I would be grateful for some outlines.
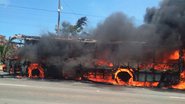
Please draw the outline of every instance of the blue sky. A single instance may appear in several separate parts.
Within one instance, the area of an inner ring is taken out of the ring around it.
[[[18,33],[29,35],[38,35],[44,32],[45,32],[49,31],[54,32],[55,26],[57,22],[57,6],[58,0],[0,0],[0,34],[2,34],[8,37],[14,34],[20,34]],[[61,21],[68,21],[73,24],[75,23],[77,19],[83,16],[87,16],[88,20],[88,28],[92,28],[96,27],[97,23],[99,23],[103,21],[106,17],[115,12],[122,12],[126,14],[129,18],[132,18],[133,22],[137,25],[141,25],[143,22],[143,17],[145,13],[146,8],[155,6],[156,8],[161,0],[61,0],[63,9],[61,15]],[[38,10],[41,9],[43,10]]]

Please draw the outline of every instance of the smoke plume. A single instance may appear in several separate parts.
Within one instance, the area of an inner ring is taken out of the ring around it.
[[[138,27],[135,27],[130,19],[122,13],[115,13],[105,19],[105,21],[97,26],[97,28],[94,33],[96,39],[102,43],[111,42],[117,42],[121,41],[122,45],[121,43],[115,50],[115,47],[111,50],[109,58],[113,57],[113,59],[117,60],[121,60],[122,64],[124,61],[127,62],[134,60],[137,60],[141,62],[144,61],[152,60],[153,58],[151,57],[156,57],[157,59],[161,59],[165,58],[175,50],[182,48],[185,46],[185,29],[184,31],[185,23],[185,1],[183,0],[163,0],[158,8],[154,7],[150,8],[147,8],[146,13],[144,17],[144,24]],[[149,50],[151,51],[147,53],[148,49]],[[99,46],[101,48],[102,48],[100,44]],[[106,49],[101,49],[104,50]]]
[[[39,63],[46,66],[55,66],[59,71],[63,71],[68,70],[68,71],[73,69],[77,66],[82,63],[88,62],[89,53],[85,51],[89,51],[83,48],[86,48],[81,46],[83,46],[80,42],[73,40],[75,41],[68,40],[54,34],[46,34],[41,37],[41,39],[35,44],[28,44],[19,50],[19,53],[18,53],[20,57],[26,61],[28,60],[29,61],[34,63]]]
[[[65,39],[61,40],[61,36],[53,35],[42,36],[38,44],[27,45],[21,49],[19,53],[22,58],[37,62],[48,64],[55,65],[59,68],[66,69],[71,69],[80,64],[86,64],[90,65],[94,60],[99,59],[108,60],[114,63],[122,63],[122,64],[130,62],[142,62],[150,60],[153,60],[154,53],[158,58],[162,58],[167,56],[169,56],[165,54],[170,54],[174,50],[181,48],[185,45],[185,0],[163,0],[158,8],[154,7],[146,9],[146,14],[144,17],[144,24],[138,27],[135,27],[131,19],[124,14],[120,12],[114,13],[105,19],[102,23],[98,24],[97,28],[93,30],[92,34],[93,38],[98,41],[93,45],[85,45],[80,42],[76,41],[66,41]]]
[[[139,40],[140,40],[139,36],[136,33],[137,29],[132,22],[127,16],[120,12],[116,12],[118,13],[114,13],[107,18],[102,22],[104,23],[100,23],[94,31],[93,34],[94,34],[94,38],[98,41],[98,45],[97,45],[99,53],[102,53],[100,56],[104,56],[105,55],[104,53],[109,53],[108,55],[106,54],[106,57],[102,57],[104,58],[112,61],[118,63],[123,63],[135,60],[136,61],[138,61],[138,59],[141,55],[142,51],[141,50],[141,44],[144,42],[142,41],[141,40],[139,44],[138,41]],[[106,46],[109,45],[108,47]]]
[[[181,42],[184,47],[185,43],[185,29],[184,31],[185,23],[185,1],[183,0],[164,0],[161,3],[159,8],[149,8],[146,10],[145,21],[146,24],[154,25],[155,27],[155,33],[157,34],[156,36],[158,37],[160,44],[167,45],[171,46],[175,44],[180,44],[177,42]]]

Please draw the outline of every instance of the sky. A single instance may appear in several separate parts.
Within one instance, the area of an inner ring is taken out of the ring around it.
[[[55,32],[55,27],[57,23],[57,12],[58,0],[0,0],[0,34],[4,35],[7,37],[11,36],[15,34],[36,35],[38,35],[49,31],[51,32]],[[61,22],[66,21],[70,22],[71,24],[75,24],[76,21],[81,17],[86,16],[88,19],[88,23],[87,27],[88,29],[95,28],[97,24],[103,22],[104,19],[113,13],[118,12],[122,12],[132,19],[135,25],[138,26],[142,24],[143,22],[143,18],[145,14],[146,8],[151,7],[157,7],[159,4],[161,0],[61,0],[62,9],[61,14]]]

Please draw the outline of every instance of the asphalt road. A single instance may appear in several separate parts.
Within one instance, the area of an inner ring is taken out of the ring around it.
[[[58,81],[34,80],[24,79],[4,78],[0,78],[0,104],[181,104],[185,103],[185,92],[179,92],[168,90],[160,90],[144,88],[139,88],[127,87],[119,86],[107,85],[91,83],[70,81]]]

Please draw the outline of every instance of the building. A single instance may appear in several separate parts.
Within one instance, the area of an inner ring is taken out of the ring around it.
[[[0,45],[6,45],[4,44],[8,41],[6,40],[4,35],[0,35]]]

